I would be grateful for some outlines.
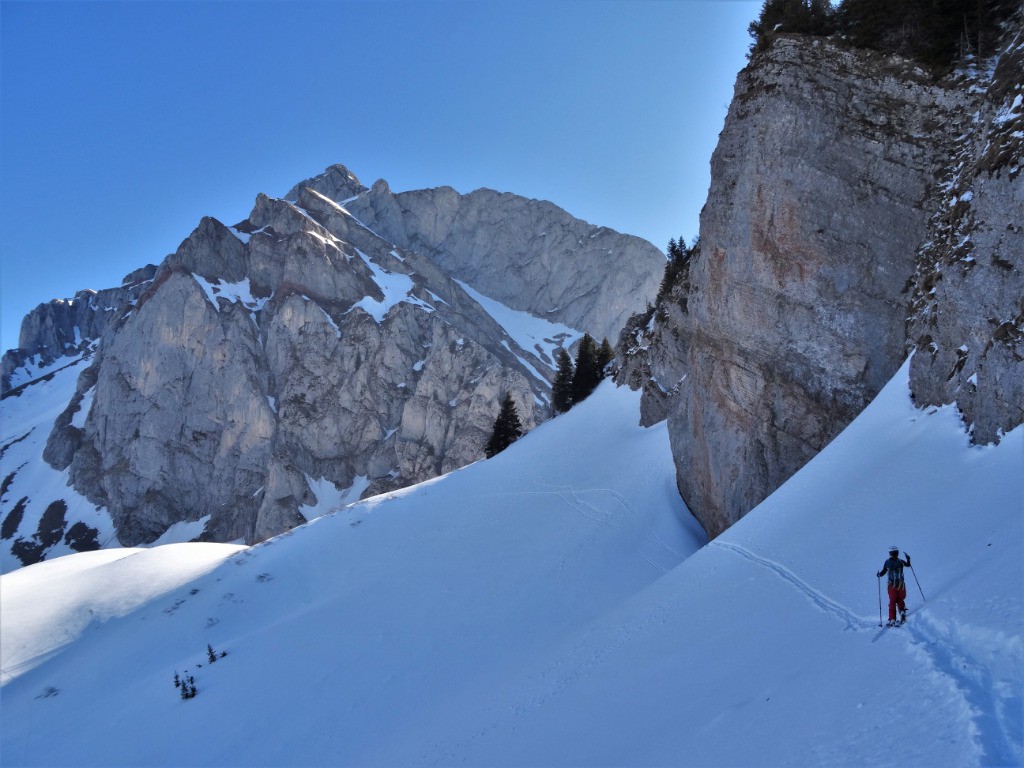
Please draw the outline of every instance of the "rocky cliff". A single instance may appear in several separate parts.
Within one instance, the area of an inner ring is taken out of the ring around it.
[[[204,521],[206,539],[258,541],[287,529],[347,498],[393,489],[433,477],[481,458],[503,394],[511,392],[525,429],[548,417],[555,348],[571,344],[584,332],[614,335],[619,317],[653,299],[664,256],[650,244],[581,222],[551,204],[481,190],[463,197],[447,189],[392,195],[383,181],[368,190],[344,166],[334,166],[277,200],[260,194],[248,219],[231,227],[207,217],[160,266],[131,277],[121,289],[43,305],[24,321],[21,350],[9,353],[11,371],[31,375],[23,360],[47,363],[65,353],[95,347],[94,359],[46,441],[44,456],[90,502],[108,511],[121,544],[149,543],[181,521]],[[384,225],[386,201],[416,210],[399,230]],[[519,275],[517,302],[506,289],[509,274]],[[501,207],[502,217],[487,214],[488,200]],[[462,213],[452,219],[452,202]]]
[[[836,436],[870,400],[915,346],[914,392],[922,402],[960,401],[980,440],[1021,422],[1021,323],[1022,269],[1019,129],[1012,143],[1022,80],[1019,55],[1004,55],[996,83],[933,78],[906,60],[852,48],[827,39],[782,34],[741,73],[712,164],[712,182],[700,222],[700,243],[674,286],[653,312],[632,319],[620,342],[621,381],[644,389],[643,417],[648,423],[667,417],[681,495],[711,536],[718,534],[761,501]],[[974,245],[963,246],[969,231]]]
[[[1020,175],[1024,161],[1024,31],[1015,34],[991,72],[963,74],[961,87],[981,92],[971,113],[971,128],[956,137],[951,162],[939,188],[937,204],[913,279],[913,297],[907,327],[908,339],[915,352],[911,367],[911,388],[917,402],[926,406],[956,401],[976,443],[997,442],[1002,434],[1024,421],[1024,178]]]

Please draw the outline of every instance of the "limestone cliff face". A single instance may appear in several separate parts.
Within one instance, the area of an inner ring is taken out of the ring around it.
[[[643,417],[648,422],[667,416],[681,495],[709,533],[715,536],[761,501],[838,434],[892,376],[907,355],[907,324],[914,271],[924,272],[917,253],[928,236],[956,139],[994,121],[971,120],[985,96],[956,82],[934,83],[909,63],[819,39],[782,35],[742,73],[712,163],[712,182],[701,218],[700,244],[685,276],[652,314],[634,319],[620,342],[621,380],[644,388]],[[1018,339],[986,350],[1002,361],[990,367],[991,399],[1018,405],[1000,410],[999,427],[1020,421],[1019,369],[1005,365],[1019,347],[1021,281],[1019,267],[1020,185],[1005,167],[1001,179],[986,173],[976,188],[976,207],[986,201],[984,233],[974,224],[975,237],[988,243],[988,272],[999,285],[984,302],[974,302],[993,282],[968,287],[945,280],[946,296],[931,294],[913,327],[924,347],[940,334],[934,365],[945,373],[964,332],[977,356],[993,336]],[[981,363],[964,367],[962,376],[983,378]],[[938,402],[951,400],[949,387],[930,397]],[[966,316],[959,305],[973,305]]]
[[[121,544],[152,542],[176,522],[206,519],[206,539],[260,541],[304,521],[311,507],[323,514],[325,499],[385,491],[430,478],[481,458],[503,394],[511,393],[526,430],[548,417],[554,348],[572,341],[577,332],[551,323],[549,338],[526,339],[500,324],[466,288],[492,298],[502,297],[485,274],[454,279],[436,247],[425,253],[386,238],[346,208],[373,196],[345,167],[335,165],[278,200],[260,194],[248,219],[230,228],[209,217],[128,296],[117,295],[109,324],[88,329],[101,339],[92,365],[79,377],[78,390],[50,433],[44,456],[53,467],[66,470],[75,489],[110,512]],[[581,223],[580,244],[540,259],[551,273],[537,285],[560,284],[566,306],[584,307],[595,287],[576,276],[577,254],[591,251],[592,240],[637,249],[631,239],[622,238]],[[650,301],[664,257],[650,244],[622,257],[636,272],[647,271],[651,285],[622,284],[608,304]],[[516,226],[532,231],[572,218],[552,206],[503,195],[516,213]],[[477,233],[474,241],[488,253],[529,260],[515,228]],[[44,329],[60,323],[27,321],[32,344],[47,336]],[[606,316],[595,310],[570,316],[590,322]],[[582,325],[579,329],[600,333],[606,326]],[[54,308],[40,314],[57,318]]]
[[[615,339],[628,317],[656,295],[664,256],[647,241],[578,220],[553,204],[481,188],[464,196],[449,187],[393,194],[385,183],[377,182],[370,191],[347,204],[349,210],[375,232],[405,248],[425,254],[460,281],[490,287],[486,294],[506,305],[577,328],[585,328],[598,339]],[[575,268],[562,269],[570,255]]]

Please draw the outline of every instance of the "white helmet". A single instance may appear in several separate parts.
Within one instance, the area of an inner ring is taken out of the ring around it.
[[[899,548],[894,545],[889,547],[889,553],[899,553]]]

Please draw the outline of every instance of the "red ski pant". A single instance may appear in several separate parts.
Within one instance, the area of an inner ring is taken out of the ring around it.
[[[906,610],[905,601],[907,592],[905,584],[901,586],[888,585],[889,607],[889,621],[895,621],[897,609],[902,612]]]

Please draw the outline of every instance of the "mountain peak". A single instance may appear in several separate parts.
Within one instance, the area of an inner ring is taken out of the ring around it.
[[[334,164],[325,169],[321,174],[305,180],[294,186],[284,197],[288,200],[296,200],[302,188],[308,187],[337,202],[349,199],[368,190],[347,167],[341,164]]]

